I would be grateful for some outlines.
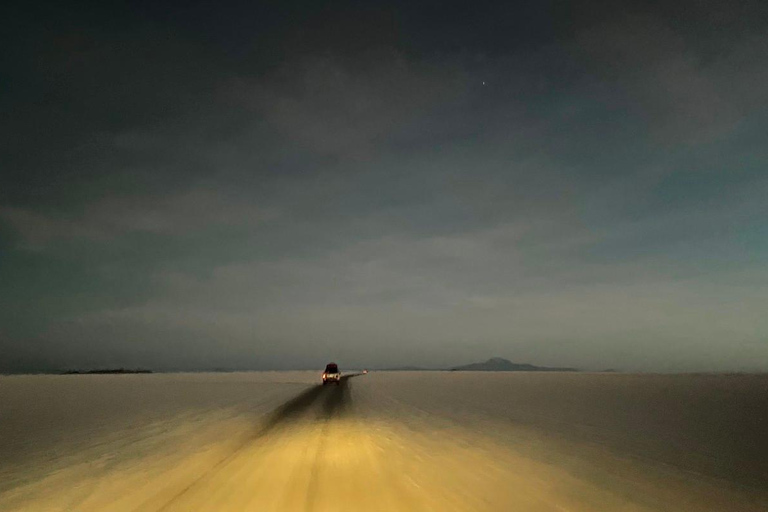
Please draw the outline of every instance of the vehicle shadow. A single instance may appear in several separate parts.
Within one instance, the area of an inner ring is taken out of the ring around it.
[[[274,429],[284,423],[287,423],[299,418],[303,412],[310,408],[324,390],[322,385],[318,385],[306,390],[278,407],[270,414],[260,430],[258,435],[263,435]]]
[[[356,375],[343,376],[338,385],[330,385],[324,401],[323,406],[320,412],[320,418],[328,420],[346,413],[350,404],[350,399],[349,378]]]
[[[328,419],[345,413],[350,403],[349,380],[359,374],[344,375],[338,384],[317,385],[306,390],[283,404],[272,412],[256,435],[258,437],[265,435],[277,428],[296,421],[317,402],[320,396],[325,396],[319,414],[320,418]]]

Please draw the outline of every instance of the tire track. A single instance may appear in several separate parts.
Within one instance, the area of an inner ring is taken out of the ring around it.
[[[311,469],[310,477],[305,496],[305,504],[304,508],[306,512],[311,512],[315,508],[313,499],[317,494],[318,484],[320,476],[321,462],[324,459],[329,439],[329,429],[330,421],[334,418],[346,414],[350,403],[349,396],[348,378],[342,378],[339,389],[335,390],[327,396],[320,413],[320,417],[324,422],[319,437],[319,444],[315,453]]]
[[[167,511],[183,497],[204,482],[223,470],[247,448],[260,441],[273,431],[281,429],[286,425],[300,420],[323,393],[327,395],[319,415],[326,423],[323,428],[321,445],[317,452],[323,447],[327,431],[327,421],[334,417],[346,412],[349,400],[348,383],[349,379],[360,374],[343,375],[338,388],[334,389],[319,384],[308,389],[283,404],[270,413],[265,423],[251,434],[246,437],[226,456],[192,481],[173,496],[156,511],[161,512]],[[143,504],[135,509],[135,511],[145,510]],[[314,473],[310,484],[316,480]]]

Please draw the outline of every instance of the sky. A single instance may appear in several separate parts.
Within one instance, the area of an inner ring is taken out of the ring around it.
[[[134,366],[158,370],[321,368],[330,359],[344,367],[449,366],[498,357],[541,365],[636,371],[768,371],[768,3],[762,1],[578,2],[169,1],[23,2],[3,7],[0,42],[0,372]]]

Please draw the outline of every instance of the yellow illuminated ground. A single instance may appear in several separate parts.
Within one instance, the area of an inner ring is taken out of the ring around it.
[[[463,424],[431,413],[388,393],[380,377],[360,376],[333,387],[310,386],[263,414],[254,416],[250,411],[210,411],[163,423],[127,444],[120,436],[102,441],[101,447],[74,454],[54,471],[22,480],[0,494],[0,511],[336,511],[340,510],[499,511],[765,511],[767,502],[759,487],[746,487],[671,466],[640,460],[593,443],[583,443],[543,434],[536,428],[481,421]]]

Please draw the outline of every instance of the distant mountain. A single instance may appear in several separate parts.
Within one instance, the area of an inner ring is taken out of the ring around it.
[[[541,367],[524,363],[515,363],[503,358],[497,357],[493,357],[484,362],[474,363],[469,364],[452,368],[451,371],[572,371],[579,371],[575,368],[557,367]]]

